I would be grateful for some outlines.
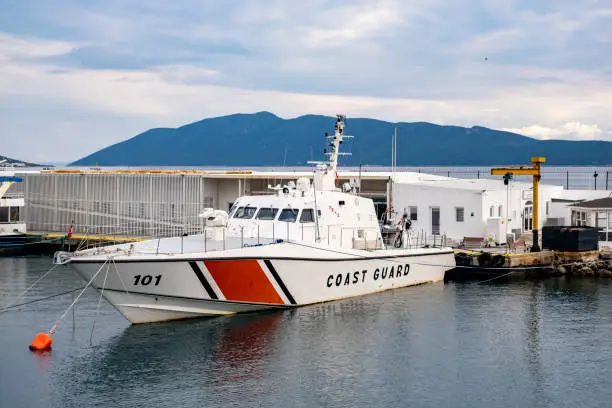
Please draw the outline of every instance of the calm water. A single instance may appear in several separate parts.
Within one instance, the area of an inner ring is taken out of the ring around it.
[[[111,307],[103,301],[96,319],[97,293],[88,291],[77,307],[74,319],[70,312],[58,328],[51,354],[32,354],[26,347],[38,331],[47,331],[72,301],[70,294],[0,315],[0,407],[64,407],[102,406],[117,407],[191,406],[290,407],[611,407],[612,395],[612,283],[608,280],[586,280],[552,279],[536,282],[432,284],[288,311],[148,325],[131,326]],[[49,258],[0,259],[0,304],[5,304],[50,268]],[[84,284],[70,269],[56,269],[25,300],[52,295]]]

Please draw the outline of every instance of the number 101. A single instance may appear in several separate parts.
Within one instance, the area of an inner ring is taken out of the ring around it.
[[[135,286],[140,285],[146,286],[150,284],[154,280],[155,280],[154,285],[157,286],[159,285],[162,275],[157,275],[154,277],[150,275],[138,275],[134,276],[134,284]]]

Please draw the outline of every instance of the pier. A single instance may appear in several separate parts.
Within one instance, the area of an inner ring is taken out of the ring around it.
[[[455,250],[455,256],[457,268],[447,273],[446,280],[463,280],[505,277],[509,278],[516,277],[522,278],[527,277],[535,278],[553,276],[612,277],[612,250],[606,248],[590,251],[560,251],[546,250],[538,252],[529,252],[519,253],[507,252],[502,249],[498,250],[487,248],[475,251],[459,249]]]

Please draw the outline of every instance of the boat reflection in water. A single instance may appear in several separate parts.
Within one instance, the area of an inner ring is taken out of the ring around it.
[[[103,345],[89,349],[85,358],[72,360],[74,364],[70,370],[63,370],[57,374],[58,388],[70,387],[65,396],[79,395],[78,400],[83,401],[83,394],[91,394],[92,399],[106,396],[112,399],[125,392],[136,392],[139,387],[159,386],[172,391],[183,390],[188,393],[193,393],[202,385],[220,386],[236,382],[257,381],[265,377],[267,368],[275,348],[278,327],[284,316],[284,311],[270,311],[224,318],[130,326],[108,346]]]

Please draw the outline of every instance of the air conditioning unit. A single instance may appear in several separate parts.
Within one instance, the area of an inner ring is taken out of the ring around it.
[[[562,217],[556,217],[554,218],[546,218],[545,223],[544,221],[544,226],[563,226],[565,223],[565,219]]]

